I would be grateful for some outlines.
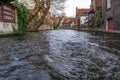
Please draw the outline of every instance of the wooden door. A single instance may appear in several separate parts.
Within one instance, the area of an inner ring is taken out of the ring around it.
[[[113,19],[109,19],[108,22],[108,30],[113,30]]]

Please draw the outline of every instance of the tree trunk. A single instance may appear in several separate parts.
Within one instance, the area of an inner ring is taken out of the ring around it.
[[[28,31],[37,31],[39,27],[43,24],[44,19],[46,16],[50,8],[50,0],[46,0],[38,1],[40,0],[35,0],[36,3],[35,8],[36,9],[32,10],[27,20],[28,27]],[[42,16],[41,14],[41,19],[40,17],[37,21],[33,21],[33,25],[30,24],[35,17],[37,14],[38,16],[38,14],[41,10],[43,14]]]
[[[57,26],[60,26],[61,20],[62,22],[62,17],[59,18],[59,23],[58,21]]]

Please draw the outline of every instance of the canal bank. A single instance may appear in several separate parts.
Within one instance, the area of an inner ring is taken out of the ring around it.
[[[19,36],[17,37],[21,36],[26,34],[24,34],[12,33],[6,33],[2,34],[4,33],[0,33],[0,38],[4,38],[11,37],[16,37]]]
[[[64,29],[67,30],[74,30],[86,32],[91,32],[102,33],[105,34],[103,33],[112,34],[120,34],[120,31],[108,31],[104,30],[90,29]],[[26,34],[13,33],[0,33],[0,38],[8,37],[12,37],[25,35]],[[36,32],[43,31],[51,31],[49,30],[40,30]],[[59,30],[59,29],[58,28],[58,30]],[[32,32],[31,31],[31,33],[32,33]]]
[[[82,31],[95,32],[103,33],[107,33],[110,34],[108,33],[113,34],[120,34],[120,31],[107,31],[102,29],[98,30],[100,29],[79,29],[77,30]]]

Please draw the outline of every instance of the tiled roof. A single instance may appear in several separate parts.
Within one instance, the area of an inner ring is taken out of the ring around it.
[[[64,24],[71,23],[73,20],[73,18],[67,18],[64,20]]]
[[[82,16],[83,14],[83,12],[89,12],[90,9],[88,8],[79,8],[81,9],[77,8],[76,9],[76,15],[78,15]]]

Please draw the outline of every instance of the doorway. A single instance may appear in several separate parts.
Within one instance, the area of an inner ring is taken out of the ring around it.
[[[114,26],[113,28],[113,19],[108,19],[108,30],[113,30]]]

